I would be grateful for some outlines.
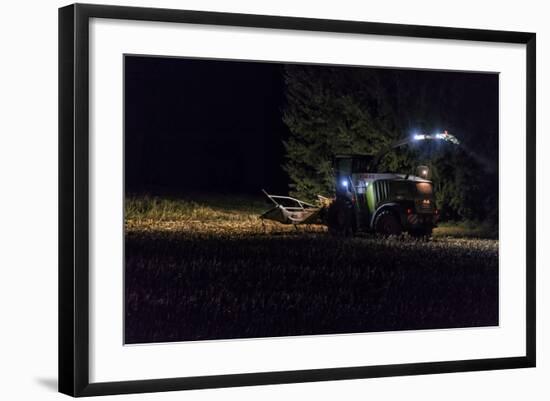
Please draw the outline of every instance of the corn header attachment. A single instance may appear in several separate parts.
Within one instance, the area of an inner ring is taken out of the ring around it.
[[[326,208],[331,201],[327,198],[318,195],[319,200],[317,206],[292,197],[286,196],[273,195],[268,193],[264,190],[261,190],[273,204],[273,207],[260,215],[260,219],[271,220],[284,224],[291,224],[295,225],[304,224],[325,224],[324,219]]]

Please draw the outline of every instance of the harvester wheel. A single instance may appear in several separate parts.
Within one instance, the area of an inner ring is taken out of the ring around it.
[[[375,231],[380,234],[386,236],[398,236],[402,234],[402,227],[400,223],[395,214],[388,210],[384,210],[376,216],[374,225]]]
[[[355,230],[354,213],[352,201],[345,199],[338,198],[329,205],[327,219],[329,233],[336,236],[349,236],[354,234]]]

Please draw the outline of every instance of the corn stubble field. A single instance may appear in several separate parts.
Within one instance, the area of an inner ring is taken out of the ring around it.
[[[261,201],[219,197],[195,197],[189,200],[149,197],[129,197],[125,205],[125,342],[134,343],[263,337],[483,326],[498,325],[498,240],[476,238],[484,233],[478,230],[448,225],[436,230],[431,241],[420,241],[407,238],[384,239],[369,235],[340,239],[329,236],[323,226],[294,227],[259,221],[258,215],[270,205]]]

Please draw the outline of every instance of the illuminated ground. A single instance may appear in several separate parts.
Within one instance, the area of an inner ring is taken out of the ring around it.
[[[463,228],[444,227],[429,241],[417,241],[407,238],[386,240],[370,236],[360,236],[350,239],[336,239],[328,236],[323,227],[305,227],[297,231],[292,227],[258,222],[257,215],[265,204],[223,199],[212,202],[176,202],[158,199],[130,199],[126,205],[126,343],[133,343],[360,332],[498,325],[498,240],[451,237],[447,235],[472,234]]]

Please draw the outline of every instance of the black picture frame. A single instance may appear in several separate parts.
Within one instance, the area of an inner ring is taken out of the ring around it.
[[[226,387],[352,379],[531,367],[535,366],[536,334],[535,297],[536,263],[535,259],[536,233],[535,203],[536,35],[531,33],[379,23],[194,11],[80,4],[59,8],[59,391],[72,396],[86,396]],[[526,44],[526,150],[527,156],[526,177],[526,318],[526,355],[519,357],[435,362],[271,372],[94,383],[89,382],[89,265],[89,179],[88,104],[89,86],[88,70],[89,52],[89,20],[95,18],[154,21],[197,24],[330,32]]]

